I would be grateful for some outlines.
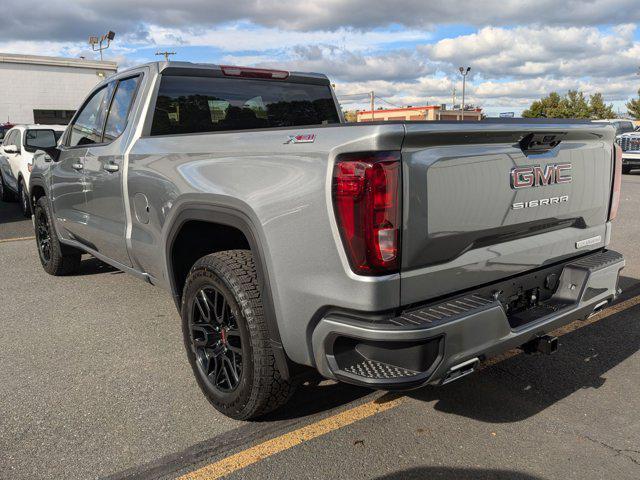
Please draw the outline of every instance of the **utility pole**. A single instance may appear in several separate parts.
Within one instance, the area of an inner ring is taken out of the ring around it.
[[[164,51],[162,52],[156,52],[155,55],[158,56],[163,56],[165,57],[165,61],[168,62],[169,60],[169,56],[174,55],[176,55],[176,52]]]
[[[463,78],[462,100],[461,111],[462,111],[461,116],[461,120],[464,121],[465,98],[466,77],[469,72],[471,69],[471,67],[466,67],[466,69],[463,67],[459,67],[459,71]]]
[[[92,51],[100,51],[100,61],[103,61],[103,50],[109,48],[111,42],[115,37],[115,32],[109,31],[100,37],[96,36],[89,36],[89,43],[92,47]],[[103,46],[103,42],[107,41],[106,42],[106,46]]]
[[[372,115],[371,117],[373,122],[375,119],[375,115],[374,111],[375,105],[375,96],[374,91],[371,91],[370,94],[370,104]]]

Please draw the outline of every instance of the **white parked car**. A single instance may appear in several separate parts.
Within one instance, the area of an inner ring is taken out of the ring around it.
[[[6,132],[0,150],[0,200],[5,201],[19,199],[24,216],[31,216],[28,187],[34,153],[40,149],[55,147],[66,127],[61,125],[18,125]]]
[[[620,146],[622,150],[622,172],[628,174],[634,168],[640,168],[640,131],[636,131],[634,132],[624,133],[616,137],[616,141]]]

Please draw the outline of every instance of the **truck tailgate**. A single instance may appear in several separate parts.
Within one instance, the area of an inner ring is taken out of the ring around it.
[[[463,124],[406,124],[406,135],[402,150],[403,166],[403,209],[401,303],[405,305],[492,282],[604,246],[608,235],[607,219],[611,194],[614,130],[606,124],[588,123],[503,123],[479,122]]]

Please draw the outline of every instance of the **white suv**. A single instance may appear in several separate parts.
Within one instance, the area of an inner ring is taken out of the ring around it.
[[[33,154],[39,149],[54,147],[66,127],[61,125],[19,125],[6,132],[0,151],[0,200],[9,201],[16,197],[20,200],[22,211],[25,216],[31,216],[28,186],[32,166]]]

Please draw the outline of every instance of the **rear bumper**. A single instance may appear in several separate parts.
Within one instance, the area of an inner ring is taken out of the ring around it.
[[[636,152],[627,151],[622,153],[622,161],[623,165],[636,166],[640,166],[640,151]]]
[[[524,312],[518,312],[518,322],[508,316],[503,305],[486,294],[486,289],[445,300],[389,318],[365,319],[356,315],[337,312],[327,314],[318,323],[312,334],[312,345],[317,368],[324,376],[355,384],[384,389],[405,389],[446,382],[471,372],[479,361],[524,344],[576,319],[584,319],[616,298],[619,273],[625,265],[623,255],[613,251],[601,251],[558,266],[560,274],[555,293],[546,301]]]

